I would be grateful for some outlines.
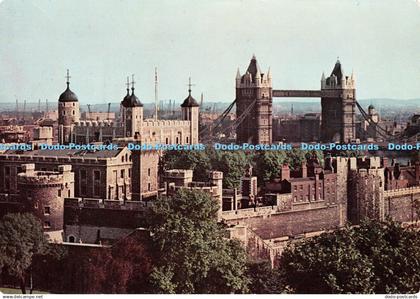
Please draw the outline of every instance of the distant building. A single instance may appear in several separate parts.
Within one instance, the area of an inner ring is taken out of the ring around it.
[[[300,117],[283,119],[279,118],[273,119],[273,141],[299,142],[314,142],[320,140],[320,135],[321,117],[319,113],[308,113]]]

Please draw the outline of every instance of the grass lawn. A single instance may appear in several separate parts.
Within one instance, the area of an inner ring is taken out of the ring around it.
[[[22,294],[20,289],[14,288],[0,288],[0,292],[6,294]],[[34,289],[33,294],[49,294],[48,292],[44,292],[35,290]],[[29,294],[29,289],[27,289],[27,294]]]

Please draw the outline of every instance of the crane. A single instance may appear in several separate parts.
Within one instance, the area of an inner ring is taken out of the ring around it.
[[[107,120],[110,121],[110,115],[111,103],[108,103],[107,116]],[[90,108],[90,105],[89,106]]]

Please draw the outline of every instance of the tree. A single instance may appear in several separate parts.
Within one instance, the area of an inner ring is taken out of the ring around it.
[[[271,180],[279,176],[281,166],[285,163],[286,159],[286,154],[282,151],[263,151],[256,155],[255,159],[256,163],[257,176],[261,183],[262,182]]]
[[[182,189],[172,198],[158,198],[148,215],[149,226],[157,254],[156,263],[151,275],[150,281],[155,293],[219,293],[246,292],[248,280],[245,276],[246,264],[246,255],[241,246],[235,241],[225,239],[223,229],[217,222],[218,204],[205,192]]]
[[[150,238],[144,236],[149,232],[141,231],[134,231],[134,232],[115,243],[112,248],[106,247],[101,247],[83,248],[72,251],[61,265],[61,272],[64,268],[65,278],[64,283],[58,291],[68,293],[91,293],[95,294],[100,293],[113,294],[136,293],[146,293],[148,290],[148,278],[152,269],[152,262],[153,258],[149,246]]]
[[[349,227],[296,243],[287,247],[280,259],[280,269],[282,277],[291,288],[297,293],[415,293],[419,291],[420,281],[420,239],[417,231],[402,228],[399,224],[390,221],[384,222],[377,222],[369,220],[364,222],[358,227]]]
[[[163,157],[163,165],[165,169],[190,169],[194,171],[194,180],[200,181],[207,180],[207,171],[211,169],[211,163],[209,154],[208,150],[204,151],[194,150],[181,150],[179,151],[166,151]]]
[[[247,276],[250,280],[249,287],[250,293],[255,294],[278,294],[283,293],[287,291],[285,287],[279,272],[272,268],[270,262],[266,261],[262,261],[258,262],[252,262],[248,264]]]
[[[7,214],[0,220],[0,267],[6,269],[9,274],[15,277],[19,280],[22,293],[26,295],[26,276],[31,266],[33,260],[36,255],[42,255],[48,251],[48,244],[46,236],[44,234],[40,221],[31,214],[27,213],[18,213],[14,214]]]
[[[245,172],[246,167],[251,161],[253,157],[251,154],[247,155],[244,151],[217,151],[214,155],[212,161],[212,168],[219,171],[222,171],[224,176],[223,179],[223,188],[238,188],[240,184],[240,180],[243,176]]]

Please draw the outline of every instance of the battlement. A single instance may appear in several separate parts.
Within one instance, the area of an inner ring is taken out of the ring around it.
[[[417,187],[399,188],[401,189],[388,190],[384,191],[384,196],[387,197],[405,196],[408,195],[419,194],[420,192],[420,186],[415,186]]]
[[[82,121],[75,122],[75,126],[82,127],[119,127],[121,126],[120,123],[110,120],[80,120]]]
[[[84,208],[112,209],[115,210],[124,210],[143,211],[147,208],[153,204],[151,202],[141,201],[125,201],[104,199],[86,198],[65,198],[65,204],[64,202],[65,207]]]
[[[353,157],[349,158],[350,168],[351,170],[362,169],[378,169],[382,167],[381,158],[382,157],[367,157],[366,156],[357,158]]]
[[[51,162],[52,163],[72,164],[76,163],[85,164],[95,164],[95,165],[99,164],[106,165],[109,158],[88,157],[72,156],[73,152],[69,152],[68,156],[53,156],[31,155],[9,154],[1,154],[0,157],[2,160],[9,161],[24,163],[43,163],[43,162],[47,163]]]
[[[278,205],[263,206],[252,208],[234,210],[222,211],[222,219],[227,220],[231,220],[243,218],[247,218],[265,216],[269,215],[282,213],[291,211],[291,204],[292,196],[291,192],[286,194],[271,194],[276,196],[277,204]]]
[[[366,177],[364,176],[374,175],[374,176],[378,175],[383,177],[383,169],[371,168],[368,169],[362,168],[358,169],[351,169],[349,174],[351,175],[355,175],[356,174],[360,177]]]
[[[279,213],[279,210],[277,206],[261,206],[263,207],[249,208],[236,210],[224,211],[222,213],[222,219],[225,220],[232,220],[240,218],[246,218],[264,216]]]
[[[272,80],[271,75],[269,70],[267,74],[261,73],[260,74],[259,69],[253,78],[252,74],[247,71],[243,76],[240,76],[240,74],[238,70],[239,77],[237,77],[236,82],[236,88],[240,88],[261,87],[266,87],[271,88],[272,86]]]
[[[355,89],[355,77],[353,73],[349,76],[344,76],[344,72],[337,74],[333,73],[330,77],[325,78],[325,74],[322,74],[321,81],[321,89]]]
[[[71,173],[71,165],[59,165],[59,171],[35,171],[35,164],[23,164],[22,167],[24,172],[18,174],[17,177],[18,184],[32,185],[45,186],[52,186],[59,185],[63,184],[66,179],[70,174],[70,180],[74,180],[73,179],[74,174]]]
[[[191,122],[190,121],[182,120],[161,120],[145,119],[142,124],[145,127],[155,127],[159,128],[166,127],[171,127],[180,126],[178,127],[185,126],[190,126]]]
[[[171,191],[175,191],[175,192],[181,189],[184,189],[202,191],[206,193],[215,194],[219,191],[219,190],[218,186],[214,186],[208,183],[198,182],[193,182],[191,183],[190,183],[186,186],[177,186],[174,184],[169,184],[169,190]]]

